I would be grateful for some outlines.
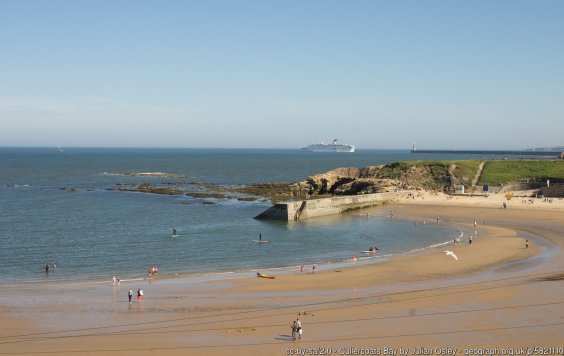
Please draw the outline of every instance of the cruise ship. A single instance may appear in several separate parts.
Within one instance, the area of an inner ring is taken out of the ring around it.
[[[355,146],[353,145],[337,143],[338,139],[334,139],[332,143],[328,143],[320,142],[312,144],[302,148],[304,150],[315,152],[355,152]]]

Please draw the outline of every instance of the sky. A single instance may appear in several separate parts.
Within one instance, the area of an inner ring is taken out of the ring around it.
[[[298,148],[314,142],[336,138],[362,149],[409,149],[414,141],[419,149],[514,149],[564,145],[564,1],[477,0],[473,1],[284,0],[128,1],[0,0],[0,146],[255,148]]]

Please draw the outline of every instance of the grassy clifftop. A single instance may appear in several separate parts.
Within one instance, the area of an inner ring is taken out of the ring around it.
[[[432,190],[453,193],[455,185],[464,185],[467,189],[472,187],[473,183],[479,186],[483,184],[500,185],[523,182],[544,182],[549,179],[553,182],[564,182],[564,160],[497,160],[493,161],[471,160],[424,160],[395,162],[384,165],[356,168],[338,168],[328,172],[310,176],[304,182],[254,185],[238,189],[239,192],[267,197],[273,201],[288,200],[300,200],[333,195],[352,195],[388,192],[397,190],[412,189]]]
[[[421,161],[402,161],[379,166],[371,166],[358,169],[354,168],[340,168],[321,174],[309,177],[306,182],[298,183],[302,190],[308,189],[309,194],[320,195],[330,194],[345,195],[363,194],[390,191],[398,189],[420,189],[453,192],[455,185],[463,185],[468,189],[474,184],[504,185],[509,183],[528,182],[540,182],[549,179],[553,182],[564,182],[564,160],[497,160],[493,161],[471,160],[423,160]]]
[[[418,161],[408,161],[396,162],[384,165],[380,170],[377,175],[380,178],[401,179],[408,172],[416,167],[424,167],[428,168],[430,174],[435,177],[443,176],[448,174],[450,169],[451,173],[458,169],[458,175],[464,185],[470,184],[472,179],[476,174],[479,168],[481,161],[477,160],[460,160],[456,161],[442,160],[422,160]]]
[[[480,184],[486,184],[501,185],[516,182],[543,182],[547,180],[564,182],[564,160],[499,160],[497,161],[487,161],[479,181]]]
[[[521,160],[493,160],[489,161],[473,160],[461,160],[455,161],[439,160],[404,161],[384,165],[377,175],[383,177],[394,179],[401,179],[409,170],[413,170],[413,167],[427,167],[431,176],[436,180],[441,180],[450,171],[455,174],[454,167],[458,173],[458,177],[461,183],[468,187],[471,185],[471,181],[476,175],[479,169],[480,163],[484,164],[482,172],[476,184],[483,184],[502,185],[510,183],[525,182],[543,182],[548,179],[555,182],[564,182],[564,160]]]

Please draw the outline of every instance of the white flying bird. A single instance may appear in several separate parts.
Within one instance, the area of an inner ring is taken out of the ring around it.
[[[446,250],[447,251],[444,251],[446,255],[452,256],[454,259],[458,261],[458,257],[454,254],[454,252]]]

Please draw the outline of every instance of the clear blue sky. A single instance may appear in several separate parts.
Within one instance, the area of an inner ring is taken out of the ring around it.
[[[245,1],[57,1],[0,0],[0,146],[219,147],[300,147],[314,141],[336,138],[361,148],[409,148],[414,140],[420,148],[521,148],[564,144],[564,1],[389,1],[267,0]]]

